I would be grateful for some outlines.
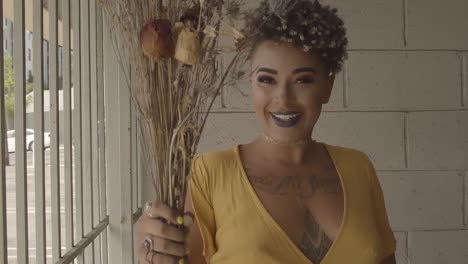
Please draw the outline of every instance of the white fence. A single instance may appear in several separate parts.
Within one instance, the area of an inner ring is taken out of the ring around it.
[[[7,89],[4,74],[9,70],[4,67],[4,52],[0,56],[0,149],[2,154],[0,158],[0,263],[132,263],[136,260],[133,251],[133,225],[141,210],[141,174],[137,140],[137,125],[126,82],[116,60],[98,0],[0,0],[0,13],[3,18],[13,18],[13,52],[14,91]],[[25,34],[28,10],[32,12],[33,102],[27,101],[26,64]],[[14,138],[6,138],[7,129],[5,120],[8,114],[7,92],[14,97]],[[44,73],[48,73],[50,102],[50,111],[44,113]],[[26,107],[28,103],[34,104],[34,124],[26,123]],[[27,151],[27,128],[34,129],[33,151]],[[3,156],[3,149],[14,140],[14,151]],[[3,25],[0,30],[0,50],[4,48]],[[44,39],[48,40],[48,58],[44,57]],[[58,55],[59,42],[63,56],[61,62]],[[50,137],[44,137],[44,131],[50,131]],[[59,138],[59,131],[63,131],[63,138]],[[59,94],[59,87],[63,87],[63,92]],[[50,122],[44,122],[46,114]]]

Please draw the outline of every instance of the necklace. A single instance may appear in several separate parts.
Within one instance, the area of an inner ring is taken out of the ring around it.
[[[280,145],[303,145],[309,143],[316,142],[316,140],[310,139],[305,139],[294,142],[279,142],[273,139],[264,133],[262,133],[262,136],[265,140],[266,141],[271,144]]]

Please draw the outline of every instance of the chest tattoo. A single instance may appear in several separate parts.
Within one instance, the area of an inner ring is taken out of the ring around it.
[[[310,213],[306,213],[305,220],[305,231],[304,231],[301,243],[299,244],[299,248],[305,256],[315,264],[319,264],[321,262],[331,246],[332,242],[323,231],[322,232],[319,225],[315,219]]]
[[[251,184],[256,190],[260,190],[269,194],[281,196],[292,195],[305,199],[310,198],[318,191],[325,192],[332,194],[337,194],[341,192],[341,182],[333,163],[330,163],[318,172],[313,172],[307,175],[301,176],[293,175],[279,176],[255,176],[251,169],[246,168],[246,174]],[[305,225],[301,240],[297,246],[304,255],[315,264],[319,264],[323,259],[332,244],[332,242],[317,222],[313,215],[306,208],[306,212],[304,221]]]
[[[332,163],[324,169],[320,174],[314,173],[307,176],[284,176],[280,177],[260,176],[255,176],[249,173],[247,176],[250,182],[255,188],[273,195],[296,195],[302,198],[310,198],[318,191],[324,191],[328,193],[339,193],[341,190],[340,178],[335,175],[335,168]]]

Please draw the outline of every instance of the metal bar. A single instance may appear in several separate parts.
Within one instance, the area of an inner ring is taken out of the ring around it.
[[[77,243],[75,247],[74,247],[65,254],[60,261],[59,261],[55,264],[65,264],[72,263],[75,259],[78,256],[95,240],[97,236],[98,236],[102,233],[104,233],[109,224],[109,218],[107,217],[102,221],[90,232],[85,236]]]
[[[72,177],[73,175],[72,152],[72,132],[71,85],[71,48],[70,44],[71,39],[70,28],[70,0],[63,0],[62,5],[63,42],[63,61],[62,65],[63,77],[63,102],[64,124],[64,131],[63,138],[64,146],[64,175],[65,211],[65,224],[66,236],[65,238],[66,250],[70,250],[73,246],[74,233],[73,208],[73,181]]]
[[[138,208],[142,208],[142,185],[143,165],[141,157],[140,140],[139,138],[140,134],[140,126],[138,123],[139,121],[137,120],[137,135],[136,133],[137,141],[136,140],[137,148],[137,153],[136,151],[138,165],[137,163],[137,176],[138,182],[137,180],[138,191],[137,189],[138,195]]]
[[[46,226],[45,203],[45,169],[44,146],[44,95],[43,90],[44,82],[43,49],[44,47],[43,42],[44,34],[42,5],[43,7],[43,0],[34,1],[33,16],[34,23],[33,47],[33,59],[34,93],[34,124],[35,128],[34,152],[35,196],[35,217],[36,221],[35,225],[36,253],[36,263],[41,264],[46,263]]]
[[[126,60],[122,64],[125,68],[120,67],[119,72],[119,116],[120,124],[119,129],[120,133],[119,140],[119,166],[120,188],[119,199],[123,217],[120,228],[121,236],[121,240],[120,249],[123,253],[122,260],[123,263],[132,263],[133,259],[133,239],[128,239],[133,237],[133,225],[131,220],[132,214],[132,202],[131,202],[133,194],[131,167],[131,158],[130,154],[131,150],[131,116],[130,93],[128,85],[127,85],[125,73],[129,72],[129,63],[127,60],[128,56],[124,50],[124,57]]]
[[[97,68],[98,76],[97,74],[98,104],[98,137],[99,155],[98,159],[99,163],[99,207],[100,209],[99,216],[100,221],[107,216],[106,195],[106,156],[105,133],[105,113],[104,109],[105,103],[104,92],[105,88],[104,83],[104,41],[103,16],[101,2],[97,2],[96,7],[96,30],[97,40]],[[101,235],[101,248],[102,264],[108,264],[108,250],[107,231],[104,231]]]
[[[6,148],[6,117],[5,104],[4,97],[5,99],[4,80],[4,54],[2,51],[0,54],[0,262],[7,263],[8,256],[7,245],[7,229],[6,206],[6,164],[8,152]],[[0,50],[3,51],[4,49],[3,42],[4,28],[2,25],[0,28]],[[3,19],[3,0],[0,0],[0,15]]]
[[[90,31],[89,0],[81,0],[80,4],[81,12],[81,46],[82,50],[81,57],[82,99],[83,143],[82,147],[83,151],[83,191],[88,194],[83,196],[83,202],[84,208],[83,212],[84,218],[84,232],[86,233],[91,231],[93,227],[93,207],[92,175],[93,159],[91,146],[94,144],[91,137],[91,93],[90,70]],[[85,251],[85,263],[93,263],[94,255],[92,248],[87,248]],[[92,246],[94,249],[94,242]]]
[[[75,160],[74,181],[75,179],[75,206],[76,210],[75,221],[76,235],[75,239],[81,240],[83,237],[83,195],[82,146],[82,136],[81,129],[82,131],[81,108],[81,50],[80,37],[81,33],[80,26],[80,0],[74,0],[72,3],[73,33],[73,70],[74,102],[74,107],[73,114],[74,112],[73,129],[73,140]],[[78,261],[82,263],[83,261],[82,255],[78,256]]]
[[[119,149],[117,144],[112,144],[119,141],[119,133],[118,126],[119,122],[118,109],[118,94],[115,90],[118,85],[118,62],[111,47],[112,42],[107,23],[104,31],[103,29],[104,43],[104,47],[108,47],[104,52],[104,67],[105,89],[105,123],[106,131],[112,131],[112,133],[106,133],[106,173],[113,176],[107,178],[107,188],[108,186],[107,199],[108,203],[107,206],[109,217],[109,230],[108,234],[109,250],[113,254],[109,254],[109,263],[113,263],[118,264],[122,263],[122,253],[119,247],[119,242],[121,238],[119,230],[120,228],[120,217],[121,213],[119,201],[119,195],[116,194],[119,187],[119,181],[118,179],[119,169],[116,164],[119,157],[118,153]]]
[[[135,114],[136,108],[131,100],[130,103],[130,111],[131,109],[130,116],[131,127],[130,134],[130,151],[131,167],[130,171],[131,171],[130,175],[131,187],[132,188],[131,193],[132,193],[131,198],[131,203],[132,221],[133,219],[133,213],[138,210],[138,188],[137,181],[138,183],[137,174],[137,157],[136,153],[137,147],[137,131],[136,112]],[[134,244],[136,238],[135,235],[135,226],[133,220],[131,223],[131,243]],[[131,250],[133,258],[133,263],[138,263],[138,257],[132,246]]]
[[[132,218],[132,223],[135,224],[138,220],[142,213],[142,210],[144,209],[140,208],[138,209],[133,213]]]
[[[59,260],[61,253],[61,238],[60,199],[60,172],[59,149],[59,135],[58,92],[58,29],[57,22],[58,18],[57,9],[57,0],[48,0],[49,10],[49,83],[50,105],[50,163],[51,191],[51,199],[52,243],[52,259],[54,262]]]
[[[136,108],[133,104],[133,102],[131,102],[131,156],[131,168],[132,192],[132,212],[135,212],[138,208],[138,190],[137,167],[137,154],[136,156],[137,150],[137,124],[136,115],[135,110],[136,112]]]
[[[24,51],[25,49],[25,26],[24,17],[25,9],[24,0],[16,0],[14,3],[14,15],[15,19],[14,30],[14,74],[15,96],[15,151],[16,195],[16,217],[17,223],[16,227],[17,239],[17,262],[27,264],[29,260],[28,245],[28,235],[27,194],[27,182],[26,159],[26,144],[25,131],[26,127],[25,120],[25,55]]]
[[[91,140],[93,143],[91,146],[92,157],[93,157],[91,178],[92,186],[92,190],[90,190],[92,194],[92,226],[94,227],[100,220],[100,206],[98,165],[99,167],[98,158],[98,113],[97,109],[98,105],[97,78],[98,73],[97,68],[97,40],[96,9],[96,0],[89,0],[89,17],[90,53],[90,78],[91,86],[90,84],[91,94]],[[94,249],[93,264],[101,264],[101,242],[98,238],[94,243]]]

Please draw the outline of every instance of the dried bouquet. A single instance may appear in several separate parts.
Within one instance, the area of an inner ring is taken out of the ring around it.
[[[241,1],[235,0],[101,0],[108,28],[111,32],[115,53],[126,77],[132,99],[137,110],[143,161],[147,175],[152,177],[155,190],[158,199],[179,210],[183,210],[187,182],[190,171],[190,166],[208,115],[218,92],[227,83],[232,83],[242,77],[241,67],[248,57],[247,36],[237,29],[237,23],[242,20]],[[222,46],[221,42],[231,38],[232,45]],[[223,62],[222,58],[231,58]]]

